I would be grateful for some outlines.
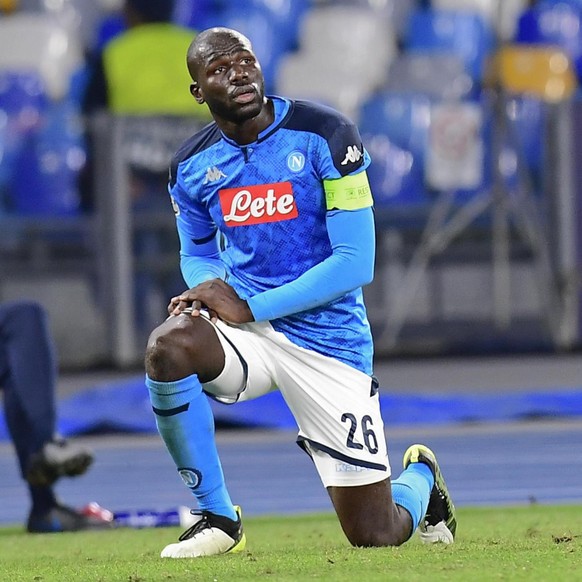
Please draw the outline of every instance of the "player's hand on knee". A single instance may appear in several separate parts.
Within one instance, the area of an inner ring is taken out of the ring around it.
[[[214,279],[204,282],[172,299],[170,305],[174,304],[175,308],[170,314],[179,314],[189,307],[192,307],[192,315],[199,315],[200,310],[203,306],[208,309],[211,319],[220,319],[232,323],[244,323],[254,321],[252,313],[246,301],[241,299],[232,287],[220,279]]]
[[[167,309],[170,316],[176,316],[184,313],[196,316],[200,316],[200,311],[203,307],[200,301],[196,300],[189,300],[185,294],[189,292],[186,292],[171,299]]]

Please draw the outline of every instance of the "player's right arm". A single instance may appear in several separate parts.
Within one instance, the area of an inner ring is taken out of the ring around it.
[[[182,274],[187,285],[191,288],[205,281],[216,278],[225,279],[225,269],[221,259],[217,237],[217,228],[206,209],[187,197],[178,182],[170,190],[172,204],[176,217],[176,222],[180,245],[180,265]]]

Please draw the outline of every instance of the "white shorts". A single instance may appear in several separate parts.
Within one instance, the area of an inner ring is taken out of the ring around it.
[[[205,392],[221,402],[229,404],[256,398],[276,389],[280,390],[298,425],[298,444],[312,457],[324,486],[357,486],[378,482],[391,476],[376,381],[369,376],[337,360],[295,345],[284,334],[275,331],[269,323],[253,323],[232,325],[219,321],[214,324],[225,352],[225,367],[216,379],[203,385]]]

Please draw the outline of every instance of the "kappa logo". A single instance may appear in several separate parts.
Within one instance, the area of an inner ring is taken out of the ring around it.
[[[220,169],[215,166],[208,168],[205,177],[203,184],[215,182],[227,176]]]
[[[349,163],[353,163],[357,162],[361,159],[363,155],[356,145],[348,146],[345,158],[341,163],[341,165],[346,165]]]
[[[226,225],[232,227],[289,220],[297,217],[298,213],[294,197],[291,182],[281,182],[283,183],[264,184],[239,188],[219,189],[219,196],[224,219]]]

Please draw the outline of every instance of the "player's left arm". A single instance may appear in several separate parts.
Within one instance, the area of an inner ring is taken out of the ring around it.
[[[246,300],[256,321],[271,320],[314,308],[329,302],[372,281],[374,269],[375,249],[375,232],[371,193],[365,170],[339,179],[324,181],[328,208],[332,208],[327,215],[327,228],[332,250],[330,256],[304,273],[293,281],[258,294]]]

